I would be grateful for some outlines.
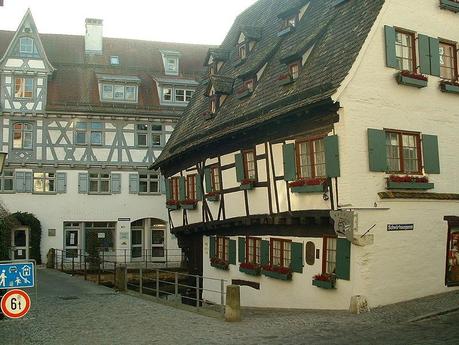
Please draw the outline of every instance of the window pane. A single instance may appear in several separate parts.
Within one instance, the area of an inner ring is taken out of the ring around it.
[[[75,128],[85,130],[87,129],[87,123],[85,122],[77,122],[75,126]]]
[[[324,140],[320,139],[321,140],[317,140],[313,141],[314,154],[315,172],[315,177],[325,177],[326,175],[325,153]]]
[[[32,39],[28,37],[22,37],[20,40],[20,53],[24,53],[33,54],[33,39]]]
[[[401,169],[400,159],[399,142],[399,137],[397,133],[391,133],[387,132],[386,135],[386,143],[387,161],[389,169],[389,171],[395,172],[399,172]]]
[[[98,192],[98,181],[96,180],[91,180],[89,184],[89,191],[92,192]]]
[[[137,137],[137,142],[139,146],[147,146],[147,134],[138,134]]]
[[[139,183],[139,192],[142,193],[147,193],[148,191],[148,186],[147,181],[144,181],[140,180]]]
[[[170,88],[164,88],[163,91],[163,100],[167,101],[171,101],[172,99],[172,89]]]
[[[32,133],[30,132],[24,132],[24,136],[23,147],[25,149],[32,149],[33,142],[32,139]]]
[[[415,66],[414,67],[413,51],[413,38],[411,34],[398,32],[396,34],[396,56],[400,71],[401,70],[407,70],[413,73]]]
[[[152,145],[155,146],[160,146],[161,144],[161,135],[157,134],[152,134]]]
[[[120,85],[115,85],[114,88],[114,99],[117,100],[124,100],[124,94],[125,90],[124,86]]]
[[[12,179],[6,178],[8,179],[4,179],[3,188],[4,191],[12,191],[13,189],[13,179]]]
[[[150,181],[150,190],[148,190],[152,193],[156,193],[159,192],[159,185],[157,181]]]
[[[76,135],[76,144],[86,144],[86,132],[77,132]]]
[[[103,180],[101,181],[100,182],[100,192],[109,192],[110,188],[109,187],[109,181]]]
[[[102,132],[91,131],[91,144],[101,145],[102,143]]]
[[[91,129],[99,130],[103,129],[103,123],[99,122],[92,122],[91,125]]]
[[[300,178],[308,178],[312,177],[312,167],[310,153],[309,147],[309,143],[307,142],[303,142],[298,145],[299,149],[300,173]]]
[[[146,124],[137,124],[137,130],[142,131],[147,131],[148,129],[148,125]]]
[[[153,124],[151,125],[152,131],[162,131],[162,125],[160,124]]]
[[[441,78],[445,79],[452,80],[456,79],[456,68],[457,64],[455,50],[455,46],[446,43],[440,42],[440,46],[439,50],[440,56],[440,74]]]
[[[185,101],[189,102],[189,100],[190,102],[194,93],[194,91],[190,90],[186,90],[186,97]]]
[[[175,100],[181,102],[185,101],[185,92],[186,91],[182,90],[177,89],[176,91],[175,89]]]
[[[152,244],[164,244],[164,231],[160,230],[152,230]]]
[[[136,87],[134,86],[126,86],[126,100],[133,101],[137,100],[136,99]]]

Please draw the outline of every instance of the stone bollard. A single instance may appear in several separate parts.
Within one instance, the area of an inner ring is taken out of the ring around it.
[[[119,291],[126,291],[127,283],[127,267],[125,266],[119,266],[117,267],[116,268],[116,273],[115,288]]]
[[[370,310],[366,297],[361,295],[356,295],[351,297],[350,308],[350,312],[353,314],[358,314],[366,312],[369,312]]]
[[[55,267],[55,250],[54,248],[50,248],[47,254],[47,259],[46,268],[50,269],[54,269]]]
[[[225,321],[230,322],[237,322],[241,321],[240,298],[240,286],[234,285],[227,285],[226,296],[225,319]]]

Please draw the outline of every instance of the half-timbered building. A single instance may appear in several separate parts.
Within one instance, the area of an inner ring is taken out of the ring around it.
[[[99,247],[107,255],[116,255],[120,260],[145,259],[156,261],[166,261],[167,249],[174,250],[175,260],[181,260],[175,238],[167,234],[167,214],[164,209],[164,189],[159,172],[147,170],[161,152],[183,110],[192,97],[203,69],[202,65],[208,46],[143,41],[103,37],[103,22],[99,19],[86,19],[86,36],[77,36],[39,33],[31,13],[27,11],[16,32],[0,31],[0,69],[1,81],[0,104],[0,139],[3,151],[8,152],[7,162],[0,180],[1,200],[10,211],[23,211],[32,213],[40,220],[42,227],[42,257],[51,248],[65,249],[70,256]],[[27,230],[13,232],[12,257],[18,259],[27,257],[29,245]]]
[[[220,47],[211,49],[206,57],[208,76],[201,84],[159,158],[153,165],[167,176],[167,205],[172,233],[176,235],[197,272],[240,285],[242,305],[299,308],[348,309],[351,300],[376,306],[447,291],[459,284],[458,171],[457,143],[459,91],[458,76],[459,6],[457,1],[433,0],[259,0],[239,16]],[[217,287],[204,286],[204,299],[217,298],[205,289]]]

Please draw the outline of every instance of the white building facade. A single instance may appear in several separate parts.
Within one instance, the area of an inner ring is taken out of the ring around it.
[[[205,56],[208,47],[199,46],[104,38],[102,19],[86,19],[86,36],[40,35],[29,10],[15,32],[1,32],[2,39],[0,68],[1,78],[1,101],[0,138],[3,151],[8,152],[7,162],[1,178],[1,201],[10,212],[29,212],[39,219],[42,227],[41,254],[43,259],[50,248],[65,249],[69,257],[98,248],[111,260],[146,260],[154,262],[173,260],[180,261],[181,255],[175,239],[168,230],[168,218],[164,208],[164,182],[159,172],[148,170],[168,140],[183,109],[192,97],[202,65],[195,63]],[[28,257],[28,234],[19,230],[13,236],[12,258],[19,259]],[[167,79],[169,84],[161,85],[156,79]]]

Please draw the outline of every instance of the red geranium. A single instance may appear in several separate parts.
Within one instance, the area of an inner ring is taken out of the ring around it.
[[[406,70],[404,70],[399,73],[403,76],[419,80],[428,81],[428,80],[427,76]]]
[[[325,179],[321,178],[312,178],[308,179],[300,179],[289,183],[289,187],[298,187],[307,185],[309,186],[320,185],[324,183],[325,181]]]
[[[266,271],[276,272],[282,274],[290,274],[292,273],[291,269],[287,267],[283,267],[274,265],[263,265],[262,268]]]
[[[193,199],[186,199],[180,202],[180,203],[185,205],[189,205],[196,204],[197,202],[197,200]]]
[[[259,264],[243,262],[243,263],[240,264],[240,267],[246,269],[255,270],[260,269],[260,265]]]
[[[242,186],[243,185],[251,184],[257,182],[253,179],[243,179],[241,182]]]
[[[397,182],[399,183],[403,182],[418,183],[428,183],[428,178],[424,176],[420,177],[414,176],[405,175],[405,176],[392,175],[390,176],[389,177],[389,181],[393,182]]]
[[[171,200],[173,199],[166,201],[166,205],[179,205],[179,201],[177,200]]]
[[[330,281],[332,282],[337,279],[336,278],[335,275],[327,273],[320,273],[313,276],[313,280],[324,281]]]

